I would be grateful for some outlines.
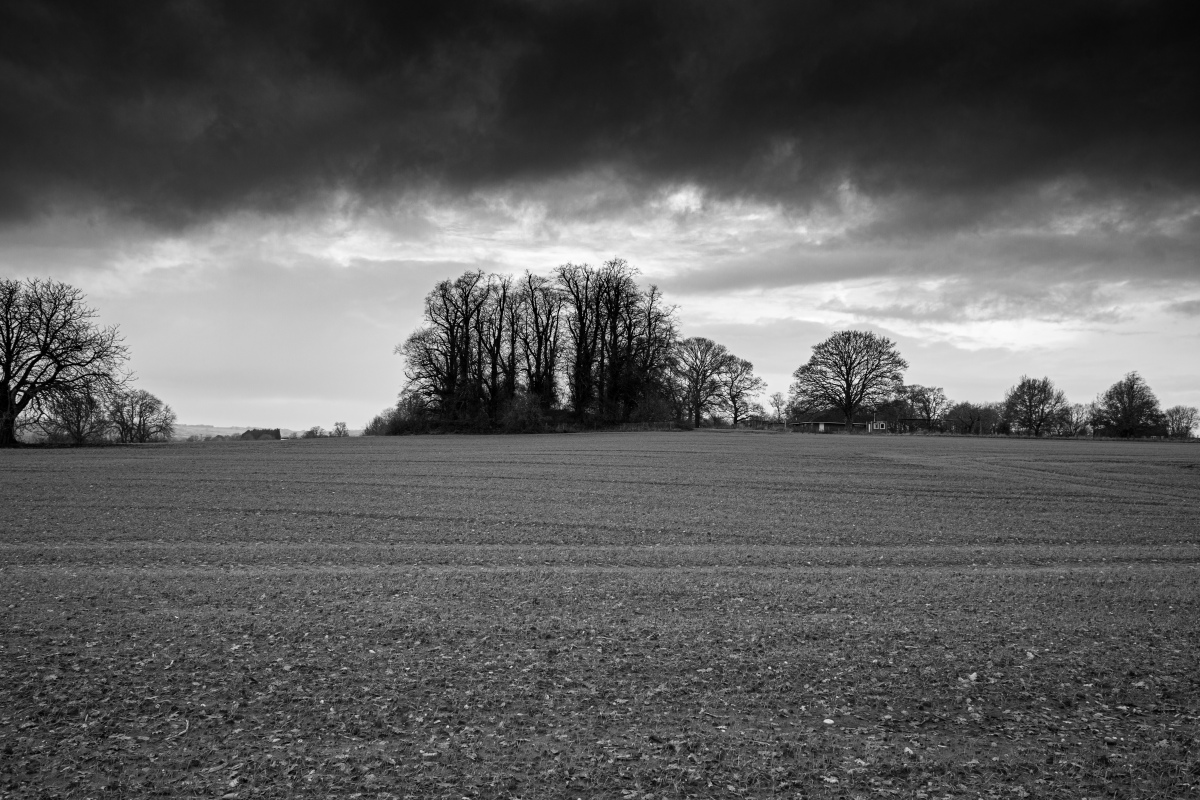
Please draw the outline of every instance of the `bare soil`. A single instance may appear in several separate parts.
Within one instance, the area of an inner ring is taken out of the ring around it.
[[[0,453],[0,794],[6,797],[443,797],[451,798],[916,797],[1189,797],[1200,793],[1200,447],[1186,444],[700,432],[501,437],[432,437],[213,443]]]

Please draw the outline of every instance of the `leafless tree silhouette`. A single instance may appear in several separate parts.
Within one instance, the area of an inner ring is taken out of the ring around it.
[[[16,424],[22,414],[39,417],[53,398],[86,392],[115,391],[122,386],[127,377],[119,372],[128,354],[116,327],[101,327],[95,323],[96,312],[87,305],[82,291],[61,282],[36,279],[24,281],[3,278],[0,282],[0,448],[17,446]]]
[[[897,391],[903,380],[903,371],[909,365],[898,353],[893,342],[872,332],[848,330],[837,332],[814,347],[810,359],[793,373],[794,381],[791,390],[793,401],[803,408],[835,407],[843,411],[849,431],[855,413],[862,407],[884,402]]]
[[[729,353],[726,347],[704,337],[691,337],[680,342],[676,353],[676,373],[684,403],[695,427],[699,427],[704,413],[719,403],[722,395],[721,375],[728,369],[734,357]]]
[[[753,364],[749,361],[732,355],[725,367],[718,376],[721,388],[721,403],[731,415],[734,428],[740,420],[749,413],[755,397],[766,387],[766,383],[754,374]]]

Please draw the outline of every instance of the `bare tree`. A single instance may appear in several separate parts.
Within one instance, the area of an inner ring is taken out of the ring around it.
[[[769,403],[774,415],[774,421],[782,423],[784,420],[784,414],[787,408],[787,401],[782,393],[776,392],[769,397]]]
[[[331,435],[338,438],[350,436],[349,435],[347,424],[343,421],[339,422],[335,422]]]
[[[17,446],[16,428],[18,419],[27,412],[40,417],[46,403],[56,395],[64,396],[90,389],[110,391],[118,389],[126,378],[118,372],[129,355],[116,327],[101,328],[94,323],[96,312],[85,304],[82,292],[66,284],[51,280],[26,280],[0,279],[0,448]]]
[[[915,384],[903,388],[914,415],[923,422],[928,430],[933,430],[941,425],[942,419],[951,404],[941,387],[928,387]]]
[[[577,265],[569,263],[556,268],[557,283],[563,290],[567,312],[566,337],[568,347],[566,373],[570,406],[578,417],[583,418],[592,407],[595,397],[595,367],[600,346],[602,323],[596,297],[600,278],[595,270],[588,265]]]
[[[704,414],[720,402],[722,394],[721,374],[727,369],[732,357],[724,346],[704,337],[693,337],[680,341],[676,354],[676,374],[687,411],[695,427],[699,427]]]
[[[632,409],[638,393],[636,385],[641,377],[637,372],[634,351],[639,340],[635,328],[641,319],[636,310],[642,298],[642,293],[636,283],[636,270],[623,259],[607,260],[599,271],[596,300],[600,321],[599,353],[595,371],[599,414],[601,419],[612,421],[624,421]]]
[[[511,276],[491,275],[486,284],[486,300],[476,319],[475,340],[479,349],[478,357],[474,359],[472,379],[475,384],[482,387],[486,413],[489,419],[497,418],[501,409],[515,395],[517,376],[517,310]]]
[[[175,412],[158,398],[145,390],[119,391],[111,398],[109,406],[109,418],[117,433],[118,440],[123,443],[143,443],[155,441],[167,441],[173,436],[176,419]]]
[[[718,374],[717,378],[720,384],[721,403],[732,415],[733,427],[737,427],[739,420],[748,415],[754,398],[766,388],[766,383],[753,373],[753,364],[749,361],[731,355],[724,368]]]
[[[1050,378],[1034,379],[1023,375],[1018,384],[1011,388],[1006,395],[1004,403],[1004,420],[1014,432],[1034,436],[1040,436],[1051,429],[1067,406],[1067,402],[1064,393],[1056,388]]]
[[[874,333],[850,330],[838,332],[814,347],[810,359],[793,373],[792,396],[797,404],[805,408],[834,407],[840,409],[846,418],[847,430],[851,429],[854,415],[859,408],[886,401],[902,383],[902,373],[909,365],[898,353],[893,342]]]
[[[1091,422],[1095,415],[1094,405],[1076,403],[1063,408],[1060,419],[1060,431],[1063,435],[1075,437],[1088,435],[1091,428]]]
[[[1092,424],[1099,432],[1124,438],[1140,436],[1165,434],[1165,422],[1156,396],[1138,373],[1134,371],[1129,373],[1096,399]]]
[[[1200,417],[1200,411],[1196,407],[1177,405],[1167,409],[1164,413],[1168,435],[1173,438],[1185,439],[1190,438],[1192,430],[1196,427],[1197,422]]]
[[[550,409],[557,400],[557,373],[561,343],[561,324],[563,309],[563,293],[549,279],[526,272],[517,290],[517,320],[514,324],[526,387],[529,393],[536,398],[543,411]]]

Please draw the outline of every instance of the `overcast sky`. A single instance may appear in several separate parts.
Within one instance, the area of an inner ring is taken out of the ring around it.
[[[871,329],[895,339],[911,365],[907,381],[942,387],[955,400],[996,401],[1024,374],[1051,377],[1076,402],[1087,402],[1130,370],[1139,370],[1166,406],[1200,399],[1200,4],[1137,2],[648,2],[502,2],[402,4],[274,2],[50,3],[10,0],[0,6],[0,276],[57,278],[83,288],[103,320],[123,330],[139,384],[174,406],[181,422],[301,428],[344,420],[356,428],[393,401],[403,382],[403,362],[392,350],[419,324],[423,296],[439,280],[471,270],[547,273],[559,264],[625,258],[678,307],[683,335],[708,335],[754,363],[773,391],[786,391],[790,372],[834,329]]]

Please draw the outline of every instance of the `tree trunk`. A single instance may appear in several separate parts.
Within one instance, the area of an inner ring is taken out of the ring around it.
[[[20,443],[16,436],[15,427],[16,415],[7,410],[0,410],[0,448],[12,448],[20,446]]]

